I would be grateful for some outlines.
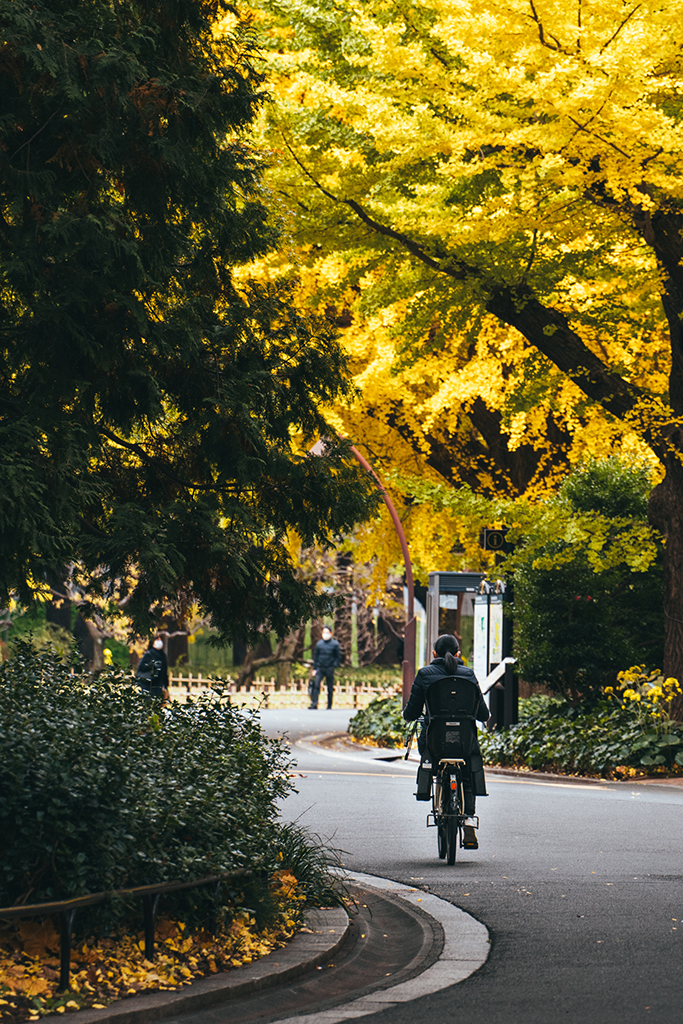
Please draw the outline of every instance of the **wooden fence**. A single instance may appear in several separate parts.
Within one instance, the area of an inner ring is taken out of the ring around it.
[[[239,687],[234,679],[226,677],[224,685],[234,702],[252,707],[260,706],[264,708],[306,708],[310,703],[307,679],[295,679],[285,686],[279,686],[275,678],[258,678]],[[393,687],[381,687],[364,684],[348,684],[342,680],[335,683],[333,704],[335,708],[354,709],[365,708],[375,698],[395,695],[400,692],[400,684]],[[202,691],[212,688],[214,682],[201,674],[169,672],[170,692],[173,699],[184,702],[188,696],[198,695]],[[327,690],[323,679],[318,707],[326,708]]]

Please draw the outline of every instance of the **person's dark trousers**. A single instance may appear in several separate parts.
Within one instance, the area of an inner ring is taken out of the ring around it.
[[[475,815],[476,797],[473,789],[471,772],[468,765],[463,774],[464,813],[468,817],[472,817]],[[419,799],[427,799],[430,797],[423,795],[428,792],[424,784],[421,784],[420,766],[417,777]],[[418,751],[424,759],[426,743],[423,730],[418,737]],[[432,765],[432,773],[436,773],[437,765]]]
[[[472,785],[471,773],[468,767],[464,774],[463,782],[464,802],[464,812],[467,817],[473,817],[475,814],[476,800]]]
[[[320,688],[320,680],[317,671],[315,677],[310,680],[309,685],[310,708],[317,708]]]
[[[334,668],[321,668],[316,671],[315,677],[311,685],[311,706],[317,708],[320,690],[323,677],[326,679],[328,699],[327,704],[328,709],[332,708],[334,687]]]

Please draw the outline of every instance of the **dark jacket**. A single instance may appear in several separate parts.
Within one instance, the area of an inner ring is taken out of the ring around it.
[[[319,640],[316,645],[314,651],[314,668],[324,670],[329,669],[333,669],[339,666],[341,662],[341,649],[339,643],[333,637],[328,640]]]
[[[157,688],[168,689],[169,685],[167,656],[164,651],[151,648],[142,656],[137,668],[136,677],[139,684],[143,689],[154,692]],[[151,673],[151,679],[143,678]]]
[[[450,676],[445,667],[445,662],[443,658],[435,658],[430,665],[419,670],[413,683],[409,700],[403,712],[403,716],[406,721],[416,721],[424,711],[424,695],[427,688],[433,681]],[[472,669],[465,666],[461,659],[455,659],[458,661],[457,676],[470,679],[479,687],[478,681]],[[489,710],[482,694],[477,715],[477,720],[483,722],[487,721],[489,716]]]
[[[404,720],[415,721],[423,714],[425,703],[425,691],[431,683],[439,679],[446,678],[452,675],[446,670],[444,658],[435,658],[430,665],[419,670],[413,683],[409,700],[403,712]],[[478,744],[475,740],[475,748],[471,757],[469,766],[472,776],[473,791],[477,795],[486,795],[483,761]],[[457,677],[470,679],[479,687],[478,681],[472,669],[465,666],[461,660],[457,659],[459,663],[455,673]],[[483,722],[488,720],[489,710],[482,694],[476,716],[477,720]],[[422,752],[424,745],[422,734],[417,746]]]

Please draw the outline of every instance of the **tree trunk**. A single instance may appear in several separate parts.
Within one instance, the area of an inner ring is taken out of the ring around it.
[[[257,649],[249,648],[245,659],[236,680],[238,687],[253,681],[257,670],[263,669],[269,666],[276,666],[278,686],[288,685],[291,663],[295,660],[295,652],[300,634],[304,627],[300,627],[278,643],[274,653],[259,657],[259,652],[264,649],[261,643]]]
[[[649,515],[651,523],[665,536],[665,546],[663,562],[663,605],[665,634],[663,670],[665,677],[674,677],[683,685],[683,465],[675,454],[666,458],[666,477],[652,492],[649,504]],[[671,714],[678,721],[683,721],[683,695],[672,701]]]

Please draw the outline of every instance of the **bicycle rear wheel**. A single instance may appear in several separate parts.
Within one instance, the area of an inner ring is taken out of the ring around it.
[[[447,862],[449,866],[455,864],[459,837],[459,829],[456,814],[451,814],[447,819],[446,835],[447,855]]]
[[[437,828],[438,857],[444,860],[447,854],[446,821],[442,812],[443,793],[442,786],[442,777],[440,773],[433,779],[432,794],[432,807],[433,815]]]
[[[449,866],[455,864],[460,835],[460,816],[461,812],[459,792],[459,785],[457,790],[450,790],[450,780],[449,783],[449,789],[444,793],[445,799],[444,803],[448,806],[447,815],[445,819],[446,825],[446,846],[447,862]]]

